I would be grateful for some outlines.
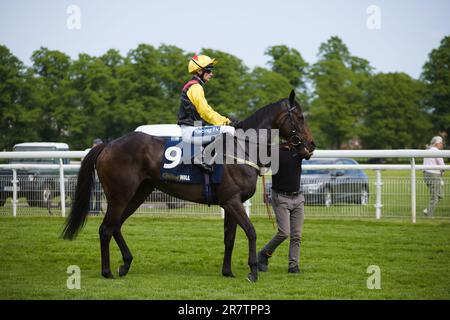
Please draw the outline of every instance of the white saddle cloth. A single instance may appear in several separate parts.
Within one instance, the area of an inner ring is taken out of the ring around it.
[[[145,133],[153,136],[164,137],[182,137],[182,140],[185,142],[197,144],[203,144],[208,143],[215,139],[219,135],[223,133],[228,133],[234,136],[235,128],[230,126],[206,126],[202,127],[186,126],[181,126],[174,124],[158,124],[156,125],[142,125],[135,129],[135,131]]]
[[[162,137],[181,137],[182,135],[181,127],[179,125],[173,124],[158,124],[154,125],[142,125],[135,129],[136,132],[142,132],[150,135]]]

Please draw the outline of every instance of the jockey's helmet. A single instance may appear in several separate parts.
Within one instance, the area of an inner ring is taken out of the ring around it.
[[[188,69],[189,73],[194,74],[203,69],[209,71],[211,71],[213,67],[217,62],[217,60],[208,56],[204,55],[194,55],[189,62],[188,67]]]

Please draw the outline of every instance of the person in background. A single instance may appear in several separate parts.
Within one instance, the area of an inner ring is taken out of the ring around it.
[[[430,196],[428,207],[423,210],[424,215],[434,217],[434,213],[436,205],[438,204],[439,200],[443,198],[443,188],[444,182],[442,178],[443,174],[443,170],[435,169],[437,170],[430,169],[426,169],[423,173],[424,177],[424,181],[429,190]],[[429,150],[442,150],[444,146],[443,138],[439,136],[436,136],[431,139]],[[443,158],[424,158],[423,165],[431,166],[440,165],[445,165]]]
[[[284,146],[281,146],[279,154],[279,170],[272,178],[272,204],[276,217],[278,231],[274,236],[262,249],[258,254],[258,270],[265,273],[268,269],[269,259],[273,254],[278,246],[290,236],[289,250],[288,273],[300,273],[299,266],[301,237],[304,218],[304,206],[305,200],[304,196],[300,191],[301,167],[302,161],[295,150],[291,150]]]
[[[101,212],[102,189],[98,178],[96,172],[95,174],[95,179],[92,191],[91,196],[90,208],[89,213],[93,215],[99,215]],[[98,145],[103,143],[103,141],[99,138],[95,138],[93,141],[92,148]]]

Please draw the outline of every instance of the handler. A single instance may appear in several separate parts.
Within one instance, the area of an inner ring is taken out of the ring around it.
[[[300,249],[302,228],[304,220],[304,195],[299,191],[300,187],[301,171],[302,161],[295,150],[289,150],[286,146],[282,146],[279,153],[279,170],[272,178],[272,204],[276,217],[278,232],[262,249],[258,254],[258,270],[265,273],[268,269],[268,260],[273,254],[278,246],[290,236],[288,268],[288,273],[300,273],[299,267]]]
[[[183,86],[181,97],[181,103],[178,115],[178,126],[180,124],[183,141],[190,142],[203,145],[210,142],[218,135],[224,133],[229,133],[234,135],[234,127],[227,125],[231,124],[231,120],[219,114],[210,107],[205,97],[203,87],[213,76],[213,69],[217,61],[205,55],[194,55],[189,62],[188,67],[189,73],[193,74],[192,79]],[[210,174],[212,171],[212,164],[203,162],[203,157],[200,163],[195,163]],[[194,162],[198,159],[196,155]],[[206,126],[208,124],[213,126]]]

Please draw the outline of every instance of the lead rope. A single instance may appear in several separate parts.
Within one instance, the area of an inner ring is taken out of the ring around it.
[[[271,221],[274,229],[275,229],[275,226],[274,221],[272,217],[271,211],[269,207],[268,195],[266,191],[265,176],[266,175],[262,174],[263,193],[264,203],[265,201],[268,216],[270,221]]]

